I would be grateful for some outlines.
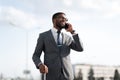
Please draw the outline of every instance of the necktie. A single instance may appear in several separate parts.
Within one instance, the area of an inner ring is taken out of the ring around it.
[[[57,45],[61,45],[60,40],[60,30],[58,30],[57,33]]]

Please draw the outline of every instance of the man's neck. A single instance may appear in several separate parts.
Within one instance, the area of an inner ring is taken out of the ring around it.
[[[54,26],[54,28],[60,31],[61,31],[61,28],[57,27],[59,26]]]

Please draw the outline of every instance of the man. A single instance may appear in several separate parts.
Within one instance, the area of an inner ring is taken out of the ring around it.
[[[52,17],[53,27],[51,30],[41,33],[38,39],[35,51],[32,58],[36,66],[39,70],[41,73],[46,74],[46,80],[73,80],[73,74],[72,67],[70,59],[70,49],[72,49],[78,51],[83,51],[83,49],[80,41],[79,38],[78,34],[75,33],[75,31],[70,23],[67,23],[67,19],[65,13],[61,12],[57,12],[59,13],[55,13]],[[63,29],[65,29],[67,31],[71,33],[72,37],[60,31]],[[44,52],[44,63],[42,62],[40,58],[42,51]]]

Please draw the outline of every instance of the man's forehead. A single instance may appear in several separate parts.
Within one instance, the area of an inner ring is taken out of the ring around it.
[[[66,18],[66,15],[64,14],[59,14],[58,17],[62,17]]]

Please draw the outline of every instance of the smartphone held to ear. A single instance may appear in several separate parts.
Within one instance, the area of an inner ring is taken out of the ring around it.
[[[64,29],[68,29],[69,24],[66,23],[65,26],[63,26]]]

